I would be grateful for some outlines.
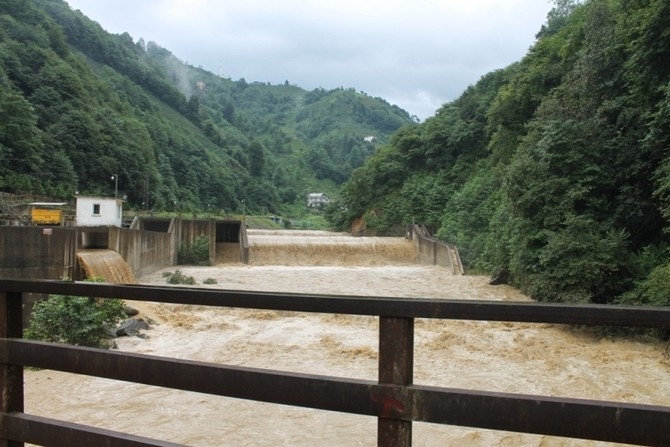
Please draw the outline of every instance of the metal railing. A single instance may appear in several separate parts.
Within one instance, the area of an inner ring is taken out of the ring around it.
[[[16,205],[4,202],[0,196],[0,215],[2,215],[4,220],[12,220],[21,221],[23,218],[22,214]]]
[[[413,421],[653,446],[670,446],[670,407],[579,399],[456,389],[413,384],[414,322],[416,318],[669,328],[670,308],[650,308],[592,305],[567,305],[514,302],[390,298],[248,292],[202,289],[116,285],[35,280],[0,280],[0,446],[20,446],[25,442],[48,446],[97,445],[132,446],[172,446],[176,444],[28,414],[24,412],[23,367],[34,367],[230,397],[378,417],[378,446],[410,446]],[[22,340],[22,293],[44,293],[213,306],[373,316],[379,316],[379,381],[372,381],[233,366]]]

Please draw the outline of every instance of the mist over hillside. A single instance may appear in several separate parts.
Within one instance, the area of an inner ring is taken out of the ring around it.
[[[373,98],[353,89],[315,90],[310,92],[289,83],[278,85],[224,78],[181,62],[166,49],[153,42],[135,41],[129,34],[112,35],[61,0],[11,0],[0,4],[0,112],[3,118],[0,146],[0,191],[40,194],[66,199],[75,193],[109,195],[114,189],[110,177],[118,174],[118,186],[131,208],[192,212],[236,211],[243,203],[248,211],[276,212],[304,207],[306,194],[316,191],[336,195],[340,184],[398,129],[414,122],[408,113],[379,98]]]

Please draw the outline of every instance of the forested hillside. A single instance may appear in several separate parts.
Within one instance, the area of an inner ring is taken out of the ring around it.
[[[274,87],[263,83],[224,79],[180,61],[160,45],[124,34],[112,35],[60,0],[3,0],[0,4],[0,191],[40,194],[67,199],[78,193],[109,195],[115,191],[111,175],[118,175],[119,193],[127,196],[127,207],[187,212],[238,211],[243,200],[247,210],[274,212],[303,206],[309,192],[335,192],[341,183],[396,130],[413,121],[406,112],[381,100],[350,89],[306,91],[288,83]]]
[[[342,228],[363,216],[370,231],[389,234],[414,221],[432,226],[441,239],[457,244],[468,267],[481,271],[507,273],[511,282],[541,301],[670,304],[670,265],[668,261],[668,237],[670,210],[670,2],[662,1],[589,0],[582,2],[559,0],[526,56],[516,64],[486,75],[426,122],[402,129],[344,184],[340,200],[329,209],[329,218]]]

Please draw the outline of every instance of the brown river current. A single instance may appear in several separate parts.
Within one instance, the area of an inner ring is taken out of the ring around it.
[[[670,405],[670,361],[664,345],[604,337],[592,331],[542,324],[417,320],[415,331],[414,382],[418,384],[481,390]],[[376,418],[231,399],[48,371],[26,371],[26,412],[196,446],[376,446]],[[119,350],[225,364],[377,380],[377,318],[307,314],[132,302],[144,315],[157,323],[146,333],[148,339],[125,337],[117,340]],[[250,265],[224,263],[209,267],[180,267],[182,273],[196,277],[199,287],[265,291],[483,300],[529,300],[509,286],[489,286],[485,277],[451,275],[445,268],[417,265],[413,245],[402,238],[357,238],[325,232],[250,232]],[[613,444],[449,426],[413,423],[413,446],[440,446],[609,446]],[[141,284],[166,285],[161,271],[138,279]],[[216,279],[217,285],[201,285],[206,278]]]

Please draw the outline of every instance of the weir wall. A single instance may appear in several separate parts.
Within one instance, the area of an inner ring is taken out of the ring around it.
[[[178,245],[175,240],[177,235],[170,233],[163,233],[114,227],[110,227],[108,235],[108,248],[120,254],[129,266],[135,277],[140,277],[169,266],[176,265]]]
[[[455,274],[460,275],[464,273],[458,250],[455,246],[448,244],[431,237],[425,227],[414,224],[408,227],[407,234],[407,238],[412,240],[416,245],[420,263],[426,265],[437,265],[448,268]]]
[[[68,279],[81,280],[86,276],[77,259],[77,252],[82,249],[103,249],[115,251],[123,258],[136,278],[176,264],[180,246],[189,247],[198,235],[203,234],[210,238],[210,263],[214,264],[216,257],[216,248],[217,236],[222,240],[232,237],[239,241],[244,228],[239,222],[203,221],[188,221],[175,218],[146,223],[134,222],[135,229],[111,227],[10,226],[0,226],[0,278],[13,279],[49,279],[53,280]],[[35,302],[44,297],[39,294],[24,294],[24,327],[27,326],[30,313]],[[221,235],[217,234],[217,225],[221,230]]]
[[[185,220],[177,218],[151,219],[134,222],[135,229],[112,227],[78,227],[72,228],[24,226],[0,226],[0,278],[47,279],[83,279],[77,263],[77,251],[81,249],[110,249],[120,254],[137,278],[176,264],[180,247],[189,248],[200,234],[207,236],[210,242],[209,256],[211,265],[215,264],[217,243],[235,242],[240,244],[239,261],[248,260],[248,245],[245,247],[246,237],[245,227],[238,221],[196,220]]]

